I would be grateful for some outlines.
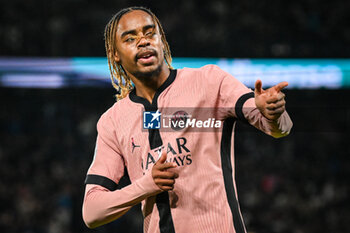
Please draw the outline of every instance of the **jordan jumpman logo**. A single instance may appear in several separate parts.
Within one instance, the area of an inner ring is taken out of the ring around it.
[[[135,144],[134,142],[134,138],[132,136],[131,140],[132,138],[132,153],[133,153],[135,148],[137,147],[141,147],[140,146]]]

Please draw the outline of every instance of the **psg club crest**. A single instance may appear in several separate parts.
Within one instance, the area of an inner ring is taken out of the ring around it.
[[[189,118],[189,114],[187,112],[183,111],[178,111],[174,113],[171,119],[171,128],[174,130],[178,131],[184,129]]]
[[[143,128],[146,129],[160,129],[161,127],[161,114],[158,109],[155,113],[155,111],[147,111],[143,112]]]

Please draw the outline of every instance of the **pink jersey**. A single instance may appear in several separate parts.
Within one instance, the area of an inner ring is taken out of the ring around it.
[[[285,136],[289,133],[293,123],[285,111],[277,121],[271,121],[265,118],[255,106],[254,93],[235,78],[214,65],[208,65],[198,69],[188,69],[171,70],[169,77],[161,87],[157,90],[152,103],[136,95],[134,89],[127,97],[116,103],[102,115],[97,125],[98,134],[94,158],[87,174],[85,195],[83,207],[83,217],[86,224],[90,227],[95,227],[112,221],[123,215],[133,206],[141,202],[144,219],[144,232],[151,233],[186,233],[190,232],[213,233],[246,232],[239,206],[235,182],[234,155],[234,129],[237,118],[245,121],[268,134],[277,137]],[[161,111],[172,107],[200,109],[206,108],[217,109],[222,126],[220,130],[199,132],[188,130],[163,131],[158,129],[145,130],[142,126],[143,122],[142,111]],[[167,161],[176,162],[178,166],[174,169],[179,175],[172,191],[162,193],[151,177],[152,166],[158,160],[160,150],[165,150],[167,154]],[[126,168],[132,184],[120,189],[116,188],[118,183]]]

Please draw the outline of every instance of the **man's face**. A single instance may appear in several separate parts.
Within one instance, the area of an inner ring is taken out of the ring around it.
[[[117,51],[115,55],[115,60],[121,64],[126,72],[136,77],[145,77],[153,75],[155,72],[159,72],[164,64],[164,60],[163,45],[159,31],[157,26],[149,14],[141,10],[136,10],[127,13],[121,17],[117,27],[117,40],[116,45]]]

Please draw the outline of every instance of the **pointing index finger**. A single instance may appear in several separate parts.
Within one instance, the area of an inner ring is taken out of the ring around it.
[[[284,81],[285,82],[281,82],[274,86],[274,89],[278,92],[279,92],[284,88],[287,86],[288,86],[288,82]]]

